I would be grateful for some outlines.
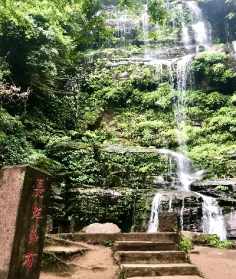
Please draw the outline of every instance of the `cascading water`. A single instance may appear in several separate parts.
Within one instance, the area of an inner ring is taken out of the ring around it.
[[[168,76],[170,83],[173,83],[174,81],[174,65],[173,60],[163,59],[154,59],[149,63],[155,66],[156,70],[156,72],[157,78],[161,80],[161,76],[162,77],[165,69],[168,74]]]
[[[187,1],[185,2],[187,7],[190,11],[193,17],[194,22],[191,26],[192,29],[194,33],[194,37],[197,49],[196,49],[198,52],[198,46],[202,46],[206,49],[210,48],[211,42],[211,33],[212,33],[210,24],[205,20],[201,9],[196,1]]]
[[[126,33],[128,32],[127,27],[127,15],[125,11],[121,13],[122,12],[118,10],[116,16],[116,28],[118,33],[118,37],[119,37],[121,42],[122,42],[125,47],[126,44]]]
[[[234,57],[236,58],[236,41],[233,41],[232,44],[233,49],[234,53]]]
[[[205,196],[205,195],[193,192],[202,198],[203,202],[202,207],[203,216],[202,221],[202,229],[204,233],[210,234],[214,234],[218,235],[221,240],[226,240],[226,228],[222,211],[216,199],[212,197]],[[191,160],[182,154],[166,149],[162,149],[158,151],[161,154],[167,155],[175,160],[177,164],[177,175],[179,179],[181,187],[180,190],[184,192],[190,192],[190,185],[194,182],[203,178],[204,171],[194,171]],[[157,193],[153,199],[151,216],[149,225],[148,232],[155,232],[158,230],[158,226],[159,222],[158,215],[160,211],[161,201],[163,194]],[[184,199],[183,199],[181,208],[180,213],[180,219],[181,227],[183,230],[184,224]],[[169,203],[169,212],[172,206],[172,198],[170,198]]]
[[[222,212],[222,209],[220,208],[218,203],[216,199],[214,198],[199,194],[202,197],[203,201],[202,210],[203,208],[203,216],[202,221],[203,232],[205,233],[218,235],[221,240],[225,240],[227,238],[227,234],[224,219]]]
[[[176,161],[177,167],[177,175],[181,186],[179,190],[189,192],[191,184],[196,181],[202,179],[204,171],[194,171],[191,160],[184,155],[187,151],[185,130],[186,122],[186,92],[188,85],[190,69],[193,58],[200,49],[200,47],[209,48],[211,44],[211,28],[208,22],[204,19],[203,14],[196,1],[185,1],[186,5],[193,17],[193,23],[188,26],[183,21],[182,28],[182,40],[186,50],[192,50],[190,53],[178,59],[160,59],[156,58],[151,60],[150,64],[155,65],[157,73],[161,78],[164,68],[169,72],[169,80],[173,88],[175,87],[178,91],[178,97],[174,107],[177,126],[177,137],[181,153],[165,149],[159,150],[159,152],[172,158]],[[217,234],[220,238],[222,240],[226,239],[226,231],[222,211],[216,199],[214,198],[199,194],[203,201],[202,209],[203,213],[202,225],[204,233]],[[160,210],[162,194],[157,193],[153,200],[148,232],[156,232],[158,229],[159,221],[158,217]],[[181,226],[183,230],[184,221],[183,217],[185,204],[183,199],[180,212]],[[145,21],[145,32],[148,32],[147,21]],[[174,70],[177,81],[176,87],[174,82]],[[147,59],[147,50],[145,47],[145,56]],[[147,20],[148,16],[145,14],[143,18]],[[193,32],[194,38],[192,39],[190,32]],[[169,210],[173,204],[171,199]],[[192,47],[192,42],[196,43],[194,47]],[[148,59],[152,58],[149,54]],[[236,42],[235,44],[235,51],[236,49]]]
[[[177,62],[176,72],[177,80],[177,89],[179,94],[178,95],[177,101],[175,105],[175,114],[177,126],[177,137],[179,144],[179,145],[182,149],[182,152],[186,150],[185,138],[185,134],[184,130],[186,119],[186,113],[185,115],[186,106],[185,101],[186,103],[186,96],[187,82],[189,79],[189,75],[191,67],[191,63],[194,56],[190,54],[183,57],[179,60]]]
[[[144,49],[144,58],[148,58],[148,52],[149,54],[147,47],[146,47],[148,42],[149,28],[149,22],[148,5],[148,1],[144,6],[144,11],[142,15],[142,20],[143,36],[145,48]]]
[[[172,158],[176,161],[177,165],[177,175],[179,179],[181,187],[180,190],[185,191],[190,191],[190,185],[194,182],[198,180],[201,180],[203,176],[204,171],[200,171],[194,172],[191,160],[189,159],[181,153],[176,152],[166,149],[159,149],[159,153],[165,155],[166,155]]]
[[[182,201],[182,206],[180,212],[180,224],[181,230],[183,230],[184,222],[184,217],[183,219],[184,213],[185,204],[184,197]]]
[[[191,36],[189,31],[189,27],[187,26],[183,23],[182,26],[182,40],[184,45],[187,50],[190,50],[191,49],[192,41]]]
[[[128,45],[128,39],[132,34],[132,33],[139,25],[139,21],[137,18],[133,18],[129,11],[126,9],[121,9],[110,4],[107,8],[107,18],[106,23],[113,28],[114,28],[114,36],[118,38],[119,39],[117,45],[118,47],[122,47],[126,48]]]
[[[173,208],[172,207],[172,201],[173,203],[172,196],[169,200],[169,207],[168,212],[172,212]]]
[[[162,195],[161,193],[156,193],[156,194],[153,200],[152,205],[151,214],[149,223],[148,228],[148,233],[154,233],[158,231],[159,223],[159,213],[161,201]]]

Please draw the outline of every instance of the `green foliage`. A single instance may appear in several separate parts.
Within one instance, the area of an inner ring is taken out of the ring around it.
[[[169,84],[167,83],[164,83],[160,84],[157,90],[153,92],[148,92],[143,94],[142,98],[142,102],[144,106],[144,107],[149,108],[155,107],[159,107],[165,110],[166,109],[170,109],[172,104],[172,90]]]
[[[234,143],[224,145],[206,142],[210,140],[206,138],[202,144],[192,148],[190,152],[190,156],[198,167],[204,169],[208,171],[208,177],[231,177],[236,171],[236,165],[234,161],[229,158],[229,153],[236,148]]]
[[[227,186],[224,186],[220,185],[215,188],[216,191],[220,191],[227,192],[229,190]]]
[[[112,240],[104,240],[102,244],[106,247],[112,247],[114,243]]]
[[[196,107],[200,110],[204,110],[204,113],[208,112],[210,113],[216,111],[220,108],[225,104],[227,100],[225,96],[224,96],[218,92],[212,92],[208,93],[201,91],[190,91],[187,96],[187,104],[188,108],[195,107]]]
[[[159,23],[162,25],[166,22],[168,16],[168,12],[167,8],[165,4],[165,1],[161,0],[152,0],[148,1],[148,6],[149,12],[153,21],[156,23],[158,22]]]
[[[122,137],[129,141],[134,142],[141,145],[148,146],[154,146],[161,147],[172,146],[172,147],[176,145],[176,140],[174,126],[174,120],[167,112],[162,110],[157,112],[151,109],[143,112],[137,111],[129,111],[119,112],[119,114],[115,115],[113,121],[114,125],[116,125],[118,130]]]
[[[107,190],[102,191],[90,190],[86,191],[77,189],[76,195],[71,195],[70,201],[70,205],[68,208],[68,215],[72,216],[75,220],[76,225],[77,229],[82,228],[89,224],[98,222],[103,223],[108,222],[112,222],[116,224],[124,231],[129,231],[132,225],[133,203],[133,195],[132,191],[126,192],[122,194],[117,195],[111,191]]]
[[[228,240],[221,241],[217,235],[202,235],[199,240],[201,243],[211,247],[226,249],[228,249],[232,248],[233,242]]]
[[[118,279],[125,279],[127,276],[127,272],[125,270],[121,270],[119,273],[119,275]]]
[[[89,48],[96,48],[102,45],[106,40],[109,35],[104,23],[104,18],[98,14],[99,8],[99,1],[93,0],[87,0],[71,3],[64,1],[60,1],[60,4],[54,1],[6,1],[4,6],[0,7],[0,41],[1,45],[0,52],[0,56],[6,59],[10,69],[8,80],[13,80],[15,84],[25,87],[32,87],[37,91],[43,92],[48,91],[58,91],[58,80],[65,82],[70,75],[73,69],[73,63],[78,62],[79,57],[78,52]]]
[[[153,70],[152,72],[150,68],[144,68],[141,70],[142,69],[137,69],[133,71],[131,77],[130,81],[131,81],[133,87],[141,91],[151,91],[156,89],[158,85],[157,83],[158,82],[154,80],[153,75]]]
[[[184,253],[189,253],[192,249],[193,248],[193,244],[190,238],[184,237],[182,236],[180,240],[179,247],[180,250],[186,252]]]
[[[232,93],[234,91],[236,82],[236,74],[234,70],[231,66],[229,57],[225,53],[219,52],[206,52],[201,54],[193,61],[192,68],[195,75],[197,85],[198,83],[203,84],[203,83],[207,84],[209,88],[218,90],[228,94]]]
[[[76,231],[80,230],[85,226],[97,222],[101,223],[110,222],[117,224],[123,232],[137,231],[141,231],[145,232],[147,229],[147,225],[150,213],[150,205],[154,194],[153,189],[131,189],[123,187],[110,189],[98,188],[86,188],[68,187],[67,183],[67,190],[65,189],[61,196],[60,204],[64,206],[63,209],[64,215],[60,215],[60,209],[55,209],[55,200],[51,200],[54,202],[54,208],[51,213],[56,221],[69,225],[68,219],[73,218]],[[105,244],[110,245],[113,243],[104,243]]]
[[[236,94],[234,94],[231,98],[231,102],[235,107],[236,103]]]
[[[24,128],[22,124],[18,119],[13,117],[4,110],[0,109],[0,161],[0,165],[10,165],[19,163],[23,163],[27,162],[27,158],[31,152],[31,148],[30,144],[26,140]]]
[[[119,3],[121,7],[136,7],[144,2],[145,1],[139,0],[118,0],[118,4]]]

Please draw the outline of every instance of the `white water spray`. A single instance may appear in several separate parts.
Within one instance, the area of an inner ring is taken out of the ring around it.
[[[185,1],[186,5],[192,14],[194,19],[194,23],[191,26],[194,33],[194,37],[197,47],[202,46],[206,49],[208,49],[210,47],[212,39],[211,33],[212,33],[211,27],[209,23],[205,20],[201,9],[196,1]]]
[[[227,238],[227,234],[226,227],[222,210],[219,205],[216,198],[211,197],[207,196],[194,192],[203,200],[202,207],[203,216],[202,219],[202,228],[204,233],[209,234],[216,234],[221,240],[225,240]],[[204,172],[200,171],[194,172],[191,160],[182,154],[166,149],[162,149],[158,152],[165,155],[170,156],[176,161],[177,165],[177,173],[181,186],[180,190],[184,192],[190,192],[190,185],[194,182],[202,179]],[[156,194],[152,206],[152,212],[155,211],[156,213],[155,218],[151,218],[155,224],[151,228],[153,229],[152,232],[157,229],[159,224],[158,215],[160,210],[161,200],[161,194]],[[180,212],[180,220],[181,230],[184,226],[184,211],[185,207],[184,198],[183,199],[182,204]],[[169,212],[172,207],[172,197],[169,201]]]
[[[172,212],[173,211],[172,204],[172,197],[170,197],[169,202],[169,207],[168,212]]]
[[[236,58],[236,41],[233,41],[232,44],[233,49],[235,58]]]
[[[162,194],[158,193],[157,193],[154,198],[152,203],[151,214],[147,233],[156,233],[158,231],[159,223],[159,213],[161,202]]]
[[[188,50],[191,49],[191,44],[192,42],[190,33],[189,28],[189,27],[184,24],[183,23],[182,30],[182,40],[186,49]]]
[[[144,53],[144,58],[148,58],[148,54],[149,52],[147,48],[147,45],[149,37],[149,19],[148,8],[148,4],[147,2],[144,6],[144,11],[142,15],[142,24],[143,32],[144,46],[145,44]]]
[[[183,197],[181,210],[180,213],[180,222],[181,230],[183,230],[184,222],[184,216],[185,202]]]
[[[186,151],[186,145],[185,143],[186,137],[185,133],[184,128],[186,125],[186,111],[185,113],[186,107],[186,96],[187,82],[189,79],[189,74],[190,72],[193,55],[190,54],[183,57],[179,60],[177,61],[176,74],[177,78],[177,82],[178,96],[177,101],[175,104],[175,115],[177,126],[177,138],[182,151]]]
[[[194,182],[202,179],[204,172],[205,171],[200,171],[194,172],[191,160],[181,153],[172,151],[167,149],[159,149],[159,153],[165,155],[166,155],[172,158],[176,161],[177,165],[177,175],[179,179],[181,186],[180,190],[188,192],[189,190],[190,192],[190,185]]]
[[[206,195],[198,194],[202,197],[203,201],[202,209],[203,211],[203,215],[202,222],[203,232],[209,234],[217,234],[221,241],[227,239],[227,233],[223,214],[222,213],[222,209],[220,208],[218,203],[216,199],[212,197],[204,196]]]

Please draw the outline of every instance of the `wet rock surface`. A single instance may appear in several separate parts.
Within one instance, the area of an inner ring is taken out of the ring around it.
[[[161,212],[175,212],[177,215],[179,219],[179,225],[181,229],[195,231],[201,231],[202,229],[201,225],[202,213],[202,199],[194,193],[189,192],[185,192],[173,191],[174,192],[169,192],[165,193],[161,203]]]
[[[236,205],[236,179],[220,179],[216,180],[209,180],[201,182],[194,183],[191,187],[191,190],[205,195],[214,197],[218,199],[220,205],[224,207],[228,207],[231,206],[235,207]]]
[[[203,213],[202,208],[203,200],[197,193],[191,192],[184,192],[172,189],[166,190],[169,188],[166,183],[161,182],[162,178],[159,178],[159,185],[151,188],[145,189],[132,190],[127,188],[113,188],[112,190],[99,188],[93,189],[78,189],[72,193],[70,204],[73,204],[73,211],[76,232],[83,228],[81,218],[85,219],[84,226],[88,225],[97,221],[101,223],[104,222],[104,215],[110,218],[105,221],[115,223],[122,229],[122,233],[131,230],[139,232],[143,232],[147,231],[150,218],[152,202],[154,196],[157,192],[162,194],[160,209],[160,213],[166,212],[169,213],[177,213],[180,226],[185,230],[196,232],[202,232],[202,221]],[[225,214],[227,230],[230,237],[235,236],[235,222],[230,221],[235,209],[235,202],[233,198],[234,193],[233,190],[227,194],[214,190],[215,186],[209,187],[207,192],[203,192],[199,190],[205,186],[194,186],[200,193],[204,193],[209,196],[218,196],[218,201],[223,210],[223,216]],[[125,220],[127,227],[122,226],[118,223],[121,219]],[[82,217],[76,215],[76,212],[83,212]],[[68,227],[65,231],[62,227],[61,232],[70,232]],[[101,205],[98,206],[97,200],[102,201]],[[210,194],[213,189],[217,194]],[[86,211],[84,206],[86,203]],[[124,203],[126,206],[122,207]]]

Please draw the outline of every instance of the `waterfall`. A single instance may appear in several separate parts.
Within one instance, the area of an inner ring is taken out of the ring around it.
[[[185,101],[188,77],[193,56],[190,54],[183,57],[177,64],[177,88],[180,94],[176,107],[176,118],[178,130],[178,140],[181,150],[186,152],[185,135],[184,128],[186,119],[185,114],[185,107],[186,109]],[[221,240],[226,240],[226,230],[222,210],[215,198],[202,195],[203,203],[202,207],[203,213],[202,223],[203,225],[203,232],[210,234],[217,234]],[[199,7],[197,2],[193,1],[187,1],[186,4],[189,9],[192,13],[194,17],[194,22],[191,27],[192,27],[194,34],[194,38],[197,46],[195,51],[198,52],[201,45],[207,50],[211,44],[211,29],[209,23],[204,18],[201,10]],[[190,191],[190,187],[193,182],[202,178],[203,173],[202,171],[194,172],[192,170],[192,164],[190,160],[182,154],[177,153],[175,156],[178,168],[178,176],[184,191]],[[189,32],[189,28],[184,25],[182,31],[182,38],[186,49],[190,49],[191,38]],[[181,212],[181,226],[183,229],[183,216],[182,207]]]
[[[204,171],[200,171],[194,172],[191,160],[181,153],[166,149],[159,149],[159,153],[165,155],[166,155],[172,158],[176,161],[177,165],[177,175],[180,182],[181,186],[180,190],[188,192],[189,190],[190,192],[190,185],[194,182],[198,180],[201,180],[203,175]]]
[[[193,17],[193,22],[189,27],[183,20],[182,25],[182,40],[186,49],[189,50],[192,48],[192,42],[190,33],[190,29],[193,30],[195,43],[196,44],[194,52],[190,54],[186,55],[177,61],[177,68],[176,72],[177,76],[177,87],[179,94],[177,102],[175,108],[175,113],[178,131],[177,132],[177,136],[181,151],[186,151],[185,137],[186,137],[184,129],[186,117],[185,114],[186,105],[185,107],[186,92],[189,79],[189,75],[192,61],[196,53],[200,50],[200,46],[204,46],[204,49],[208,49],[211,44],[211,27],[209,23],[205,20],[202,11],[197,2],[193,1],[186,1],[185,4],[190,11]]]
[[[233,41],[232,44],[234,55],[236,59],[236,41]]]
[[[169,207],[168,212],[172,212],[173,208],[172,207],[172,197],[170,197],[169,202]]]
[[[182,26],[182,40],[186,49],[188,50],[191,49],[191,42],[192,44],[191,36],[189,31],[189,27],[187,26],[183,23]]]
[[[202,197],[203,201],[202,209],[203,211],[203,215],[202,222],[203,232],[209,234],[214,234],[218,235],[221,240],[223,240],[227,239],[227,235],[226,228],[223,215],[222,213],[222,209],[220,208],[218,203],[216,199],[214,198],[199,194]]]
[[[162,194],[158,193],[157,192],[153,200],[152,204],[151,213],[148,229],[147,233],[154,233],[158,231],[159,223],[159,214],[161,202]]]
[[[117,24],[116,28],[118,32],[118,36],[121,40],[125,47],[126,43],[126,35],[127,31],[126,27],[127,21],[127,14],[126,12],[120,13],[122,12],[118,11],[116,17],[117,15],[116,24]]]
[[[177,101],[175,105],[175,114],[177,126],[177,137],[180,147],[185,150],[186,149],[185,140],[185,134],[184,130],[186,118],[185,111],[186,107],[185,104],[186,96],[187,82],[189,79],[189,74],[190,72],[193,55],[190,54],[183,57],[179,60],[177,62],[176,77],[177,75],[177,85],[178,93],[179,93]]]
[[[114,28],[114,34],[119,40],[119,44],[116,46],[121,47],[127,47],[127,39],[130,35],[135,27],[138,26],[139,21],[133,19],[128,10],[124,9],[120,9],[111,5],[107,10],[107,18],[106,23],[113,28]]]
[[[181,230],[183,230],[184,222],[184,217],[183,219],[184,215],[184,212],[185,202],[183,197],[182,204],[182,205],[180,213],[180,222]]]
[[[177,165],[177,175],[180,185],[178,190],[185,192],[190,192],[190,185],[194,182],[203,178],[204,171],[195,171],[191,161],[185,154],[187,151],[185,130],[186,122],[186,96],[190,78],[191,63],[195,55],[201,50],[200,48],[208,49],[211,45],[211,26],[204,18],[203,14],[197,2],[193,1],[187,1],[183,3],[191,13],[194,21],[190,24],[182,22],[182,41],[189,54],[183,56],[179,58],[167,59],[159,59],[157,51],[152,53],[147,48],[146,43],[148,36],[148,29],[149,22],[147,6],[145,6],[144,13],[142,17],[144,38],[145,42],[145,59],[149,60],[148,64],[155,65],[157,76],[160,80],[165,69],[168,73],[169,77],[169,81],[173,89],[177,88],[178,94],[174,107],[177,129],[177,136],[180,152],[176,152],[166,149],[160,149],[158,153],[166,155],[174,159]],[[216,199],[199,194],[203,201],[202,208],[203,214],[202,223],[203,233],[217,234],[221,240],[226,239],[226,230],[222,211]],[[151,215],[149,223],[148,232],[157,232],[159,224],[159,213],[163,194],[157,193],[154,198],[152,204]],[[184,222],[183,218],[185,203],[183,197],[182,205],[180,212],[180,217],[181,227],[183,230]],[[169,201],[169,211],[172,211],[172,198]],[[236,53],[236,41],[233,46]],[[175,75],[177,81],[175,83]]]
[[[181,58],[181,59],[177,61],[177,89],[180,91],[184,91],[187,89],[187,85],[188,75],[190,71],[191,67],[192,59],[193,59],[193,55],[189,54]],[[183,103],[184,102],[184,98],[182,98]]]
[[[203,215],[202,220],[202,228],[204,233],[210,234],[214,234],[218,235],[221,240],[225,240],[227,235],[225,222],[222,210],[219,205],[216,198],[211,197],[195,192],[194,193],[201,197],[203,201],[202,208]],[[194,171],[191,160],[189,159],[181,153],[179,153],[166,149],[160,149],[158,153],[170,156],[176,160],[177,166],[177,173],[181,186],[181,191],[190,192],[190,185],[197,180],[201,180],[203,175],[203,171]],[[183,230],[184,222],[183,218],[184,210],[184,200],[183,198],[182,206],[180,212],[180,221],[181,227]],[[158,207],[157,204],[154,206],[158,208],[157,213],[159,210],[161,200],[158,200]],[[170,204],[173,201],[170,199]]]
[[[207,50],[211,44],[211,32],[212,34],[210,23],[205,20],[201,9],[196,1],[187,1],[185,2],[187,7],[190,11],[192,13],[194,22],[191,26],[194,33],[194,37],[197,47],[197,51],[199,48],[199,46],[203,46]]]
[[[162,76],[165,69],[167,71],[169,80],[172,85],[174,82],[174,61],[176,60],[160,59],[151,59],[153,60],[149,63],[155,66],[156,70],[156,74],[158,79],[161,79]]]
[[[144,11],[142,15],[142,23],[143,33],[144,47],[145,45],[144,50],[144,58],[147,59],[149,58],[149,53],[147,47],[147,45],[149,37],[149,21],[148,8],[148,4],[147,2],[144,6]]]

